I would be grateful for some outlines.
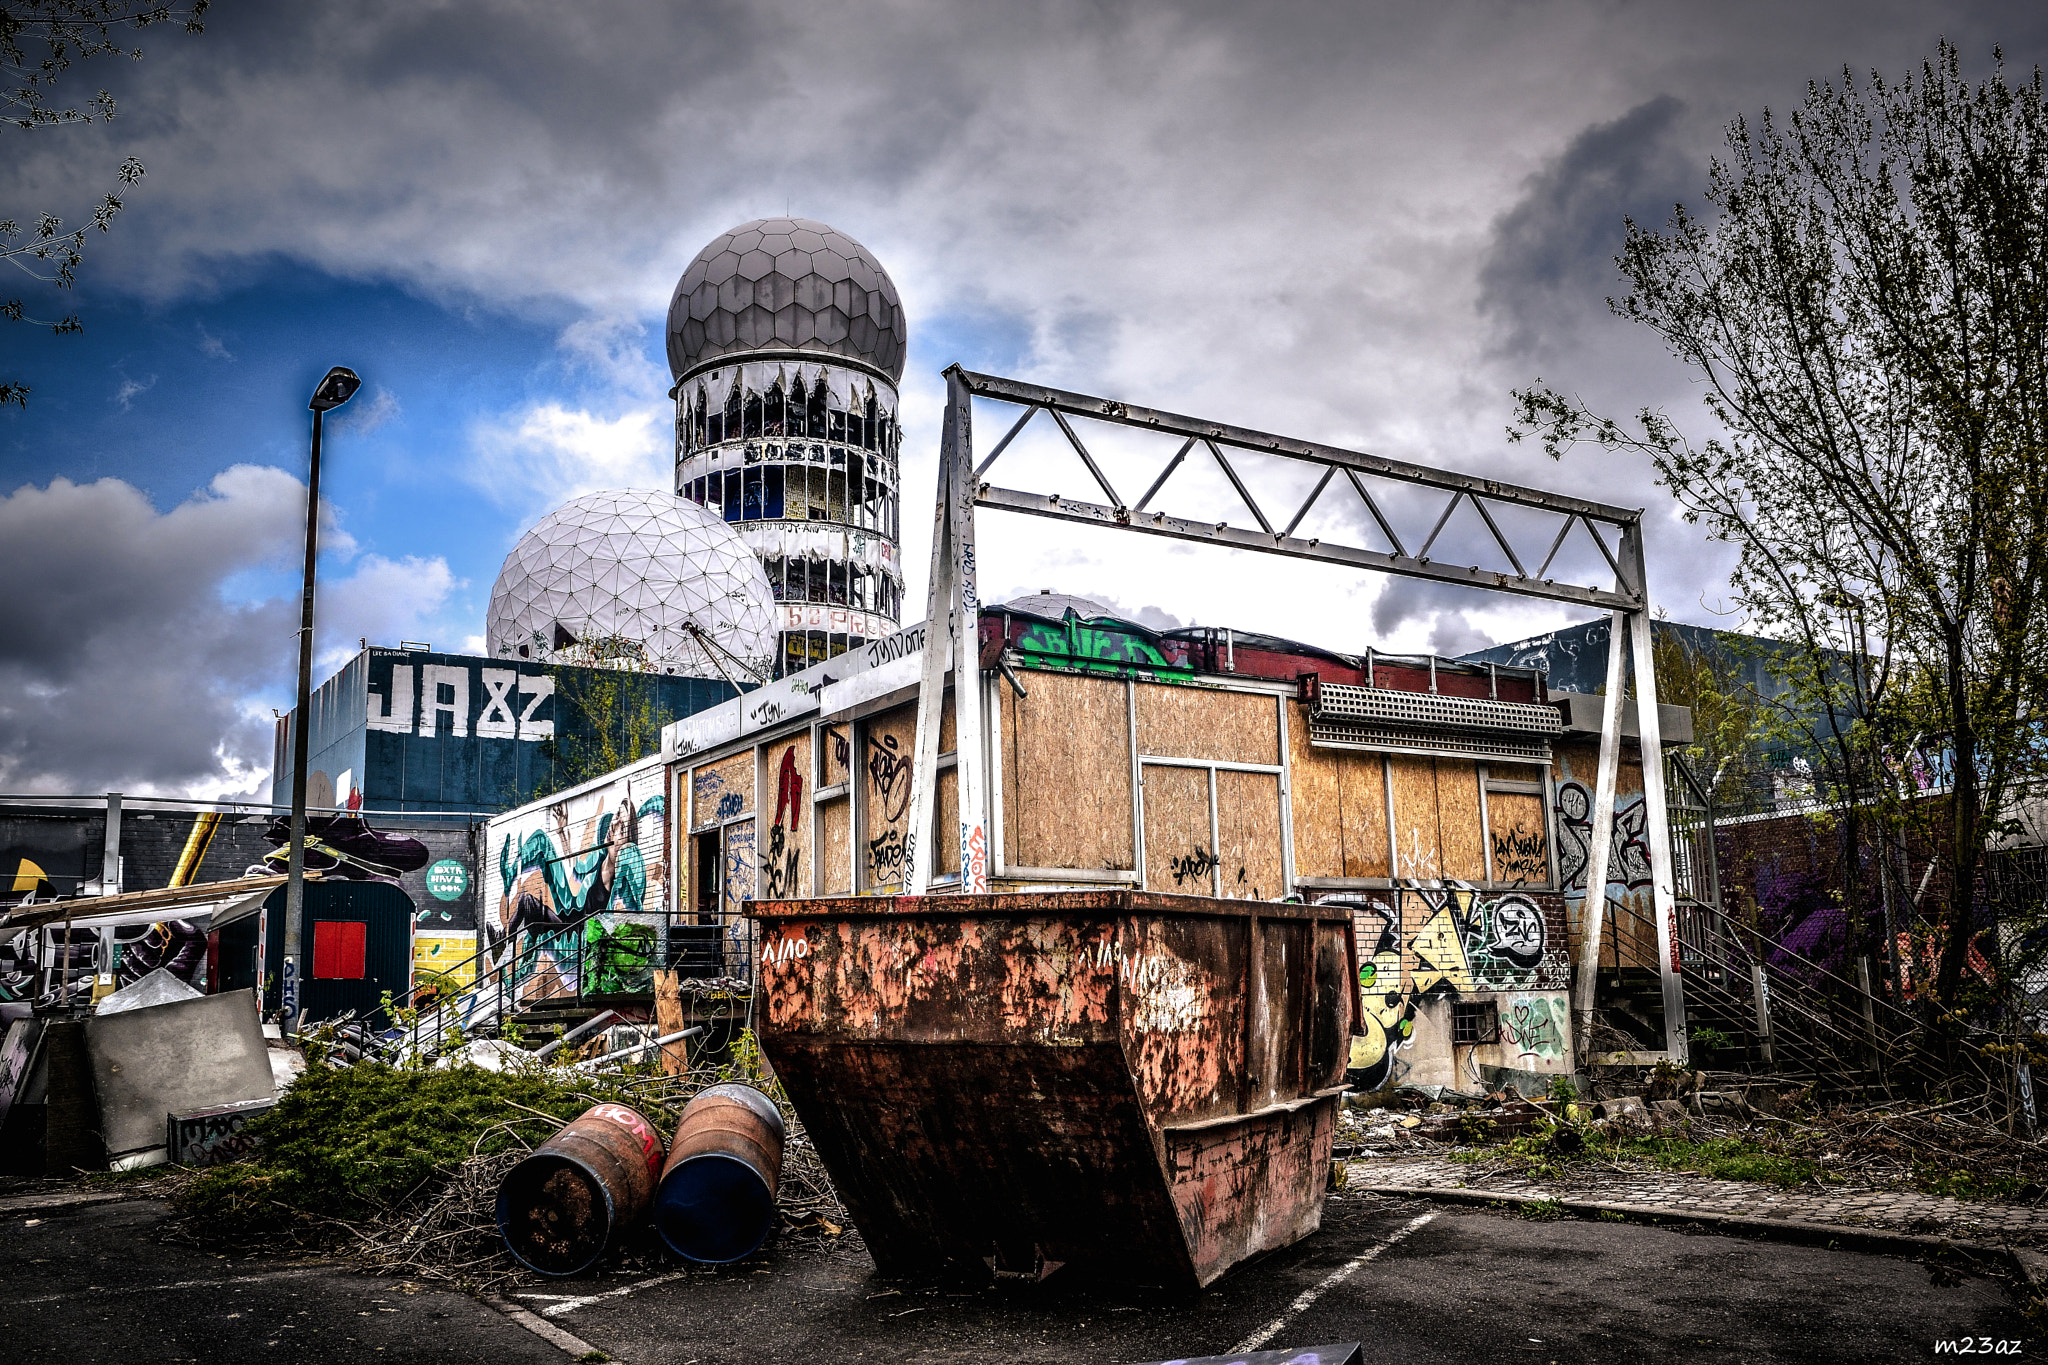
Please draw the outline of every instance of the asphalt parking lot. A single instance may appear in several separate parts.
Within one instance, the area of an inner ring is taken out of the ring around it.
[[[0,1270],[8,1289],[4,1358],[29,1362],[289,1358],[296,1362],[448,1360],[559,1364],[591,1348],[633,1365],[719,1365],[763,1360],[1059,1363],[1151,1360],[1230,1351],[1267,1334],[1269,1348],[1361,1339],[1371,1362],[1917,1361],[1936,1357],[1936,1342],[1969,1340],[2008,1357],[2033,1354],[2026,1324],[2000,1281],[1970,1276],[1943,1288],[1928,1267],[1906,1259],[1616,1223],[1537,1220],[1351,1196],[1333,1200],[1322,1234],[1229,1275],[1200,1296],[1176,1298],[1055,1277],[972,1290],[881,1281],[857,1242],[775,1249],[737,1267],[532,1285],[511,1296],[512,1316],[463,1295],[316,1263],[224,1257],[162,1240],[166,1208],[146,1200],[6,1216]]]

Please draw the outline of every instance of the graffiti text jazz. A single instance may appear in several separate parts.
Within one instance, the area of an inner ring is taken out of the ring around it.
[[[518,669],[436,664],[393,665],[384,693],[368,692],[367,728],[374,731],[425,736],[446,733],[458,738],[471,736],[534,742],[555,738],[555,722],[538,714],[555,693],[554,678],[522,674]]]

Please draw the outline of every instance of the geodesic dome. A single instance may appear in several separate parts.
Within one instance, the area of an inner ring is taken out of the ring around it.
[[[720,649],[765,676],[775,656],[778,629],[770,586],[760,563],[735,531],[709,509],[658,490],[615,490],[579,496],[541,519],[509,553],[493,588],[485,626],[488,649],[497,657],[641,669],[696,677],[723,678],[734,671]]]
[[[731,354],[767,350],[808,351],[857,359],[900,382],[908,334],[895,285],[878,260],[854,239],[820,222],[792,217],[753,220],[718,236],[684,270],[672,298],[667,318],[667,348],[673,377],[679,379],[700,362]]]

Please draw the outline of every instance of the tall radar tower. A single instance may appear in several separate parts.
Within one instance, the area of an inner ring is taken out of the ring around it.
[[[741,224],[707,244],[680,277],[667,314],[667,351],[674,379],[677,493],[729,522],[761,561],[776,601],[778,674],[788,674],[895,631],[901,620],[898,391],[908,336],[896,288],[881,264],[858,242],[821,222],[772,217]]]

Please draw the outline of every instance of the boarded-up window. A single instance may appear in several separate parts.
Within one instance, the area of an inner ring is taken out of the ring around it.
[[[1274,696],[1181,686],[1140,683],[1135,687],[1138,709],[1137,740],[1140,754],[1224,762],[1278,765],[1278,718]]]
[[[1487,877],[1486,839],[1481,817],[1478,764],[1468,759],[1436,758],[1437,795],[1444,878],[1477,882]]]
[[[1200,895],[1215,895],[1217,860],[1210,820],[1208,769],[1146,765],[1143,770],[1143,796],[1147,890]]]
[[[819,895],[846,895],[852,892],[852,856],[850,846],[851,798],[843,796],[819,806]]]
[[[852,724],[842,722],[823,725],[819,733],[821,749],[818,770],[819,785],[826,789],[849,783],[852,770]]]
[[[1495,882],[1513,885],[1543,886],[1549,882],[1548,845],[1544,824],[1542,797],[1531,794],[1488,790],[1488,836],[1491,876]]]
[[[1283,867],[1278,775],[1221,770],[1215,773],[1215,787],[1221,893],[1225,898],[1270,899],[1282,895]]]
[[[1393,802],[1395,876],[1425,880],[1484,880],[1486,864],[1480,816],[1477,765],[1469,760],[1391,755],[1387,759]]]
[[[877,715],[865,723],[860,778],[866,815],[861,858],[863,888],[872,892],[899,892],[904,882],[914,742],[915,703]]]
[[[1020,699],[1008,684],[1000,688],[1004,850],[1005,863],[1014,867],[1131,870],[1136,866],[1133,834],[1126,683],[1118,680],[1031,671],[1023,676],[1029,696]]]
[[[771,814],[760,852],[759,894],[766,900],[810,895],[812,884],[810,775],[810,735],[805,733],[764,748],[766,805]]]
[[[1289,724],[1291,767],[1290,775],[1296,876],[1307,878],[1384,878],[1390,876],[1384,760],[1381,754],[1318,747],[1311,745],[1306,708],[1292,702]]]
[[[1440,880],[1443,876],[1440,832],[1437,813],[1435,764],[1431,758],[1389,754],[1387,759],[1392,801],[1394,876],[1426,881]]]
[[[695,770],[692,776],[691,828],[698,829],[750,813],[753,809],[754,783],[754,753],[749,750]]]

